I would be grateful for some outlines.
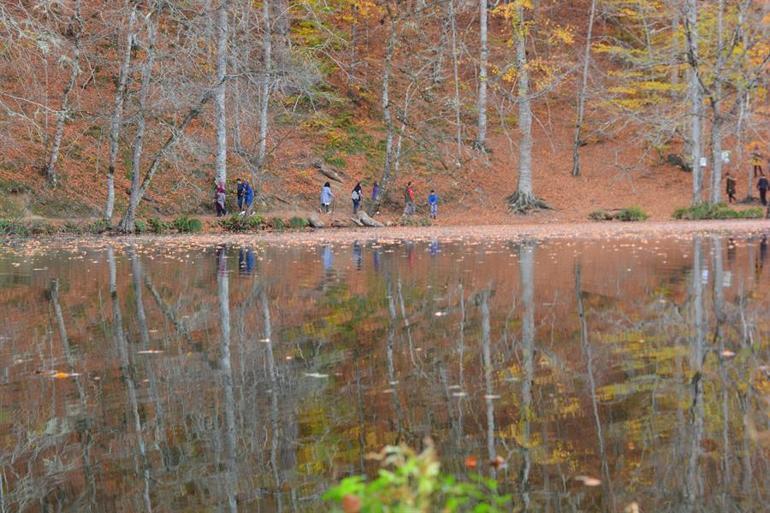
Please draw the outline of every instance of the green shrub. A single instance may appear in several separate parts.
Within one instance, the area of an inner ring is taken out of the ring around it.
[[[302,217],[294,216],[289,221],[289,226],[293,229],[301,229],[306,228],[309,224],[308,220]]]
[[[647,213],[643,211],[640,207],[636,206],[632,206],[625,208],[621,209],[614,217],[615,219],[626,222],[644,221],[649,217]]]
[[[157,217],[155,217],[148,220],[147,223],[149,231],[155,234],[162,234],[170,229],[170,224]]]
[[[387,446],[376,457],[382,464],[377,477],[369,481],[363,476],[347,477],[326,492],[323,498],[343,507],[332,510],[337,511],[368,513],[381,512],[421,513],[426,512],[458,513],[473,512],[495,513],[512,510],[511,495],[499,495],[496,481],[479,476],[471,476],[470,480],[460,481],[452,476],[441,473],[440,464],[433,447],[431,443],[420,455],[405,446]]]
[[[690,207],[679,208],[673,214],[674,219],[693,220],[712,220],[735,219],[760,219],[764,217],[764,211],[760,208],[751,208],[744,210],[735,210],[723,203],[711,204],[703,202]]]
[[[190,218],[186,216],[181,216],[176,218],[173,222],[173,227],[180,233],[199,233],[202,229],[202,224],[200,220],[195,218]]]
[[[235,232],[256,231],[262,228],[265,220],[260,216],[256,215],[250,216],[245,216],[233,215],[220,221],[220,224],[226,231]]]
[[[134,233],[139,234],[146,233],[147,231],[147,225],[144,221],[140,220],[136,220],[134,225],[135,227]]]
[[[286,224],[284,220],[283,219],[278,217],[275,217],[271,219],[270,224],[273,229],[278,231],[282,231],[286,228]]]

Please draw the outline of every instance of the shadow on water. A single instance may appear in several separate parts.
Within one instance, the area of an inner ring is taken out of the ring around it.
[[[216,511],[305,512],[326,510],[320,497],[331,484],[351,474],[376,472],[376,463],[366,457],[386,444],[405,443],[419,448],[427,435],[435,440],[445,471],[461,476],[477,472],[497,479],[502,489],[515,495],[517,511],[676,512],[758,511],[767,503],[770,394],[770,302],[766,236],[744,239],[701,236],[691,239],[522,242],[356,242],[351,245],[172,248],[148,245],[102,250],[54,250],[40,257],[0,256],[0,512],[101,511]]]

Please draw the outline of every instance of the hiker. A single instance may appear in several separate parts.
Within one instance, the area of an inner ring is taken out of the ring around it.
[[[237,202],[239,211],[243,210],[244,190],[244,183],[239,177],[236,181]]]
[[[736,193],[736,180],[728,170],[725,176],[726,180],[726,191],[728,198],[728,202],[732,203],[736,201],[735,195]]]
[[[254,191],[248,181],[243,181],[243,205],[244,209],[241,211],[241,215],[244,215],[251,210],[254,198]]]
[[[374,202],[378,201],[377,200],[379,195],[380,189],[379,185],[377,181],[374,181],[372,188],[371,199]]]
[[[324,213],[329,213],[332,201],[334,196],[332,192],[330,183],[326,182],[322,188],[321,197],[321,208]]]
[[[439,201],[438,195],[432,189],[428,197],[428,202],[430,209],[430,219],[437,219],[438,200]]]
[[[412,215],[415,213],[414,192],[411,181],[409,181],[406,187],[404,192],[405,206],[405,215]]]
[[[355,216],[358,212],[363,197],[363,193],[360,181],[358,181],[352,192],[351,197],[353,205],[353,213]]]
[[[224,184],[220,183],[221,184],[217,184],[215,196],[215,205],[217,217],[221,217],[227,214],[225,202],[226,200],[226,196]]]
[[[767,192],[770,187],[770,183],[769,183],[767,178],[763,175],[758,179],[757,187],[759,191],[761,204],[767,206]]]

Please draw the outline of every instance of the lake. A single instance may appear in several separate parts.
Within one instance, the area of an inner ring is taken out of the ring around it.
[[[405,443],[418,449],[429,436],[435,444],[445,471],[462,477],[475,472],[497,479],[522,511],[657,511],[762,511],[770,498],[770,366],[770,267],[767,237],[760,234],[730,238],[706,234],[658,238],[518,240],[363,240],[352,243],[262,242],[209,245],[187,238],[137,242],[42,244],[0,250],[0,512],[92,511],[97,512],[315,512],[330,509],[320,497],[330,485],[351,474],[375,474],[379,465],[367,456],[388,444]]]

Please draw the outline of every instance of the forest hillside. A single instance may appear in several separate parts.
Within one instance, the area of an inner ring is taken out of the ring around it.
[[[403,187],[413,181],[419,206],[432,188],[441,197],[443,223],[507,223],[523,212],[545,222],[585,220],[591,212],[639,205],[655,219],[669,219],[674,209],[699,202],[725,202],[725,173],[737,178],[737,200],[756,196],[756,164],[768,173],[770,42],[770,2],[751,0],[517,0],[495,2],[462,0],[371,1],[367,0],[69,0],[49,2],[10,0],[0,3],[0,218],[104,218],[130,233],[137,219],[181,214],[212,215],[215,184],[223,181],[232,194],[236,177],[252,183],[260,210],[316,210],[321,184],[330,180],[340,209],[349,209],[351,188],[360,180],[367,196],[375,180],[384,192],[370,210],[396,216],[403,210]]]

